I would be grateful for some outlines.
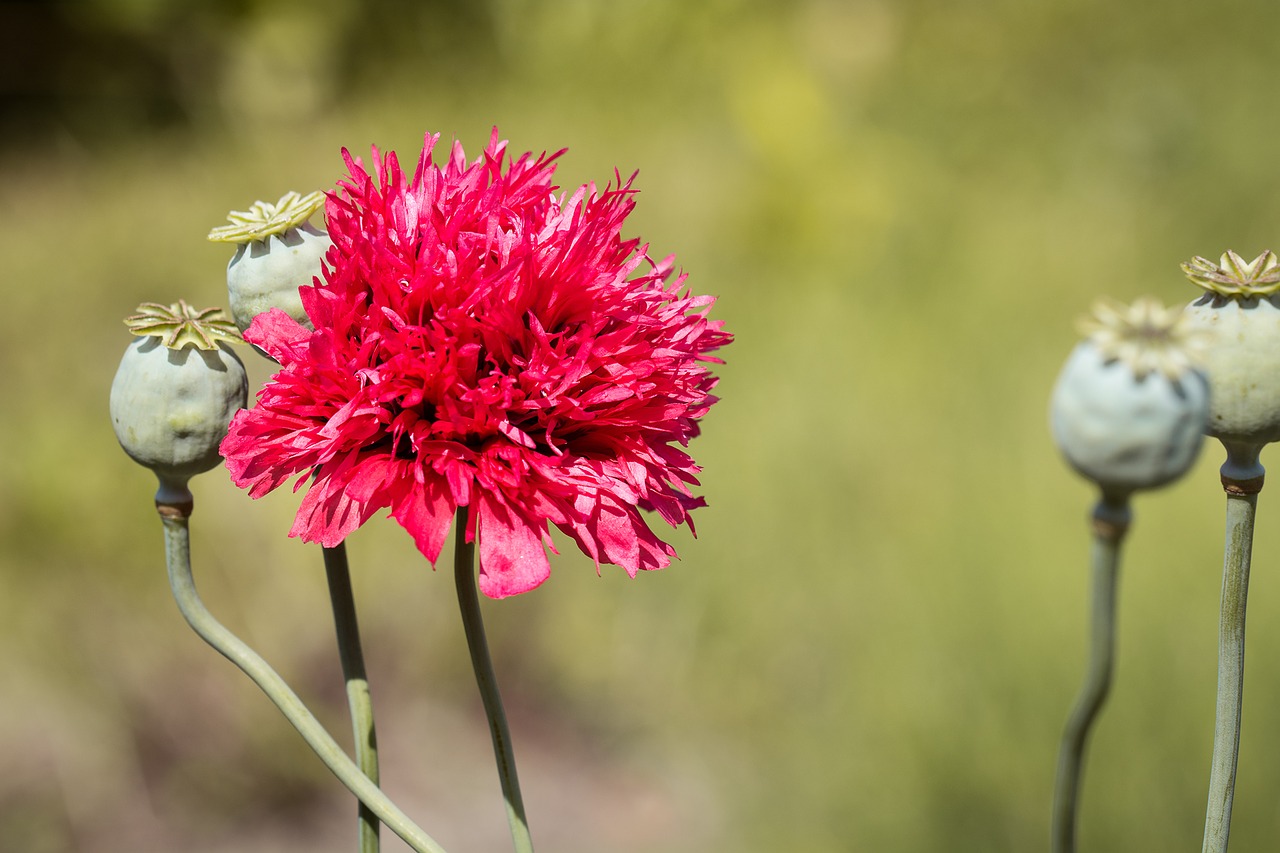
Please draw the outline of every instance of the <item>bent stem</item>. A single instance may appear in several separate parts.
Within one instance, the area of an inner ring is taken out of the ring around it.
[[[1202,853],[1226,853],[1228,846],[1238,756],[1243,689],[1246,604],[1257,496],[1262,487],[1262,466],[1257,464],[1255,452],[1252,466],[1235,466],[1232,449],[1228,447],[1229,457],[1222,469],[1222,481],[1227,497],[1223,582],[1220,615],[1218,676],[1214,742]]]
[[[372,702],[362,651],[345,543],[341,543],[334,547],[322,549],[334,618],[340,659],[345,682],[353,729],[353,740],[356,764],[374,785],[379,784],[379,765]],[[373,810],[363,802],[358,802],[359,853],[378,853],[380,846],[380,824]]]
[[[190,493],[183,488],[181,495],[163,488],[157,496],[157,509],[163,521],[169,579],[175,599],[184,618],[199,636],[243,671],[262,689],[338,779],[385,824],[406,842],[415,853],[445,853],[444,849],[410,819],[357,767],[281,677],[255,652],[219,622],[207,609],[197,593],[191,568],[188,519],[192,505]]]
[[[1092,608],[1089,659],[1083,683],[1063,734],[1060,749],[1053,807],[1052,850],[1056,853],[1075,853],[1078,802],[1087,736],[1106,699],[1111,682],[1115,647],[1116,592],[1120,546],[1131,518],[1127,500],[1104,497],[1094,508],[1092,519],[1094,538],[1092,553]]]
[[[455,522],[455,578],[461,614],[472,663],[484,708],[489,722],[494,751],[514,847],[517,853],[532,853],[533,848],[519,786],[510,735],[490,657],[479,605],[474,563],[475,544],[466,540],[467,508],[460,507]]]

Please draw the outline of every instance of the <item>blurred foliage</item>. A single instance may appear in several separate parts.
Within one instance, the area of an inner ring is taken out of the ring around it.
[[[558,173],[565,187],[641,168],[634,232],[677,258],[736,335],[715,406],[696,445],[709,502],[673,568],[632,581],[565,548],[546,587],[487,610],[539,846],[566,851],[1022,851],[1044,848],[1057,739],[1083,667],[1090,493],[1055,456],[1044,420],[1048,390],[1074,339],[1073,322],[1097,296],[1194,299],[1176,264],[1192,255],[1276,248],[1275,69],[1241,34],[1274,30],[1280,8],[1258,0],[1206,4],[902,0],[490,1],[479,3],[65,0],[0,5],[0,252],[7,261],[0,362],[8,404],[0,424],[0,662],[7,700],[0,704],[0,838],[25,851],[338,849],[354,835],[351,804],[254,688],[185,629],[166,593],[148,476],[120,453],[107,425],[106,392],[127,336],[118,321],[144,300],[221,304],[226,251],[203,240],[230,208],[329,185],[341,174],[340,148],[417,150],[424,131],[462,140],[474,155],[496,123],[517,151],[569,148]],[[1092,744],[1083,801],[1082,848],[1104,851],[1188,848],[1200,837],[1211,742],[1222,515],[1215,446],[1184,484],[1139,500],[1122,571],[1119,680]],[[430,573],[396,524],[377,519],[350,542],[390,791],[451,850],[500,848],[503,816],[446,573]],[[214,472],[196,481],[195,570],[212,609],[262,650],[341,733],[345,713],[318,553],[285,536],[297,497],[277,494],[254,504]],[[1270,850],[1280,834],[1280,732],[1269,709],[1280,700],[1280,541],[1267,491],[1261,495],[1233,851]]]

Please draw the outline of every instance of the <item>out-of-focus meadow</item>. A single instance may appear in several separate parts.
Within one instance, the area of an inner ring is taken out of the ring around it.
[[[1190,256],[1280,248],[1280,75],[1264,42],[1280,25],[1280,6],[1260,0],[1213,3],[883,0],[412,3],[68,1],[0,5],[0,241],[6,310],[0,313],[0,839],[23,852],[346,850],[354,846],[354,805],[262,695],[182,624],[165,583],[152,477],[120,453],[107,422],[107,389],[128,336],[120,320],[142,300],[223,305],[227,248],[204,240],[230,209],[330,185],[343,173],[339,149],[394,148],[412,162],[427,130],[479,152],[495,123],[515,151],[569,149],[557,173],[564,187],[641,170],[631,231],[678,259],[733,333],[716,405],[695,445],[710,507],[695,514],[699,538],[674,534],[681,562],[633,581],[564,547],[550,582],[533,594],[485,605],[536,841],[556,851],[1027,851],[1045,848],[1057,740],[1084,665],[1090,489],[1065,469],[1047,436],[1045,401],[1081,316],[1097,296],[1194,299],[1176,265]],[[1081,848],[1097,851],[1188,849],[1199,842],[1211,744],[1222,521],[1219,447],[1208,445],[1194,472],[1173,489],[1139,498],[1122,574],[1118,682],[1092,744],[1083,799]],[[431,572],[396,523],[377,518],[349,540],[388,790],[450,851],[503,849],[503,812],[447,571]],[[285,537],[298,498],[286,492],[252,503],[218,469],[195,480],[195,572],[211,608],[272,660],[336,732],[346,733],[344,700],[318,549]],[[1233,851],[1273,850],[1280,831],[1280,496],[1261,495]],[[255,383],[269,375],[264,361],[245,353]]]

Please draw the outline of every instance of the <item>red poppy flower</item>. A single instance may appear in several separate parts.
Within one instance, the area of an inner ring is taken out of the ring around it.
[[[665,567],[676,552],[652,532],[640,510],[653,510],[672,526],[691,522],[689,512],[705,502],[691,493],[699,468],[682,448],[698,433],[698,421],[715,401],[708,354],[732,340],[707,314],[714,300],[684,291],[685,274],[673,275],[673,258],[654,263],[638,240],[619,236],[635,200],[631,179],[599,191],[590,184],[565,197],[552,184],[555,156],[525,154],[504,166],[506,147],[495,131],[482,157],[469,164],[457,143],[443,167],[431,159],[438,136],[428,136],[414,177],[407,179],[394,154],[374,154],[377,181],[344,149],[349,175],[327,199],[326,220],[333,241],[316,284],[300,288],[312,332],[276,309],[258,316],[244,336],[280,362],[281,369],[259,393],[257,407],[238,413],[221,448],[234,481],[256,499],[298,474],[296,487],[309,486],[289,535],[332,547],[383,508],[411,533],[424,556],[435,563],[458,507],[466,507],[467,541],[478,541],[481,590],[493,598],[529,591],[548,577],[549,523],[564,531],[594,562],[619,565],[629,573]]]

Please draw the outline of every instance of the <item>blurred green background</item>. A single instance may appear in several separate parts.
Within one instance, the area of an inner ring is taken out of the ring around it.
[[[1027,851],[1045,848],[1057,740],[1084,665],[1090,489],[1065,469],[1047,436],[1045,405],[1057,370],[1076,340],[1074,322],[1098,296],[1194,299],[1176,264],[1192,255],[1280,248],[1279,73],[1263,38],[1280,27],[1280,6],[1259,0],[1206,4],[1080,0],[758,0],[489,0],[474,2],[64,0],[0,5],[0,240],[6,309],[0,313],[0,839],[20,851],[298,851],[354,848],[353,804],[256,689],[184,627],[167,593],[151,476],[120,453],[107,423],[107,389],[128,336],[119,321],[143,300],[223,304],[227,249],[204,240],[230,209],[332,184],[342,173],[339,150],[397,149],[411,163],[427,130],[479,152],[495,123],[514,151],[570,149],[557,174],[563,187],[641,169],[631,231],[677,258],[737,338],[695,454],[706,470],[698,539],[674,534],[683,561],[633,581],[566,548],[542,590],[486,607],[535,837],[543,851]],[[1209,444],[1192,475],[1163,494],[1139,497],[1122,574],[1118,681],[1091,748],[1082,807],[1082,850],[1191,850],[1200,840],[1211,743],[1223,502],[1216,475],[1222,452]],[[504,849],[503,813],[447,572],[431,573],[396,523],[378,518],[349,540],[383,751],[385,787],[451,852]],[[254,504],[217,470],[196,480],[195,571],[211,608],[286,674],[335,732],[346,733],[344,702],[318,550],[285,537],[298,498],[286,492]],[[1280,499],[1260,505],[1233,852],[1272,851],[1280,838]],[[254,382],[267,377],[266,363],[246,354]]]

